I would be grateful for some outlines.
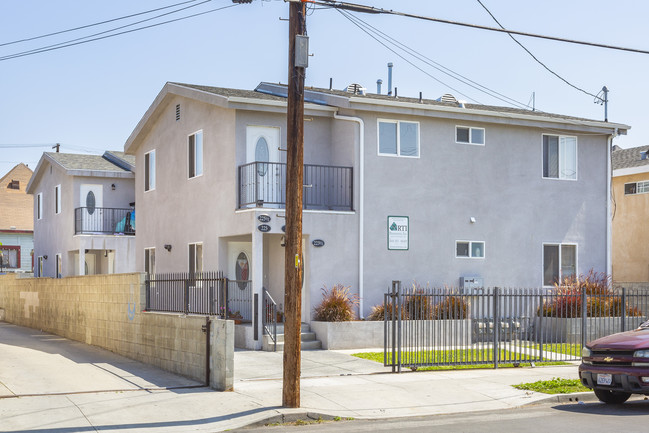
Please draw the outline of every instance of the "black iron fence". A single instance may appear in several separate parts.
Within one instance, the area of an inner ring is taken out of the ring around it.
[[[591,291],[583,288],[568,290],[490,288],[486,289],[426,288],[401,288],[400,282],[395,281],[391,292],[384,295],[384,323],[385,339],[384,364],[399,372],[403,366],[414,369],[426,366],[481,364],[492,365],[534,363],[579,360],[582,348],[587,342],[613,333],[634,329],[647,319],[649,314],[649,292],[644,290],[614,289]]]
[[[303,180],[304,184],[303,209],[328,210],[353,210],[353,167],[345,167],[304,164]],[[239,207],[272,205],[283,206],[286,202],[286,163],[253,162],[239,167],[238,173],[239,181]]]
[[[227,319],[239,320],[249,322],[253,317],[253,301],[251,281],[239,281],[226,279],[222,272],[203,272],[199,273],[175,273],[148,275],[146,279],[146,311],[171,312],[188,314],[217,315]]]
[[[75,234],[114,234],[135,235],[135,211],[132,209],[88,207],[75,208]]]

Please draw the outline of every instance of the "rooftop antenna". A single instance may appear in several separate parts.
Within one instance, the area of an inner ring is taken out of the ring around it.
[[[597,95],[594,100],[594,103],[602,105],[604,105],[604,117],[605,117],[604,121],[608,123],[608,94],[609,90],[605,85],[600,92]]]

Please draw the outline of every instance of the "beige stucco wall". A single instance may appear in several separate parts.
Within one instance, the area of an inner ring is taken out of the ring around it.
[[[649,282],[649,226],[647,218],[649,214],[649,194],[642,194],[624,195],[624,183],[649,180],[649,173],[613,177],[613,198],[612,243],[612,260],[613,268],[612,273],[614,282]]]
[[[201,330],[206,321],[205,317],[141,312],[144,301],[144,273],[68,277],[62,279],[40,278],[19,278],[13,275],[0,276],[0,311],[4,309],[4,321],[18,325],[33,328],[104,348],[127,357],[160,367],[165,370],[192,378],[201,382],[205,381],[206,361],[206,334]],[[232,360],[226,362],[227,352],[212,353],[214,360],[224,363],[219,367],[212,366],[212,376],[226,377],[225,370],[232,376]],[[233,353],[233,324],[229,321],[213,320],[212,335],[225,339],[229,331]],[[225,348],[228,344],[221,341],[219,345]],[[217,390],[229,387],[216,385]],[[215,329],[215,322],[221,322]]]

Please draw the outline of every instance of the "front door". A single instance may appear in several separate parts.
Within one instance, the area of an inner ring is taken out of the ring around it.
[[[103,217],[103,189],[102,185],[88,184],[81,184],[80,189],[81,227],[81,229],[84,233],[95,232],[99,233],[105,231]]]
[[[278,164],[279,160],[280,129],[275,127],[255,126],[248,126],[246,133],[246,157],[248,165],[247,183],[251,189],[248,196],[248,201],[265,205],[279,205],[285,203],[285,194],[282,180],[285,167]]]

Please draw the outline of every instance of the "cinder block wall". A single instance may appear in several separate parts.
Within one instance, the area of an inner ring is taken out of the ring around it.
[[[145,302],[144,273],[67,277],[62,279],[42,278],[20,278],[16,275],[0,275],[0,310],[4,310],[4,321],[18,325],[38,329],[74,340],[104,348],[129,358],[157,366],[165,370],[204,382],[206,377],[206,334],[201,330],[206,321],[205,317],[141,312]],[[233,327],[223,323],[217,325],[224,328],[218,335],[229,335],[224,331],[230,328],[233,352]],[[216,385],[217,390],[231,388],[231,382],[229,386]],[[213,374],[221,369],[217,366],[212,365]],[[213,353],[213,360],[224,358]],[[229,365],[230,375],[233,366]]]

